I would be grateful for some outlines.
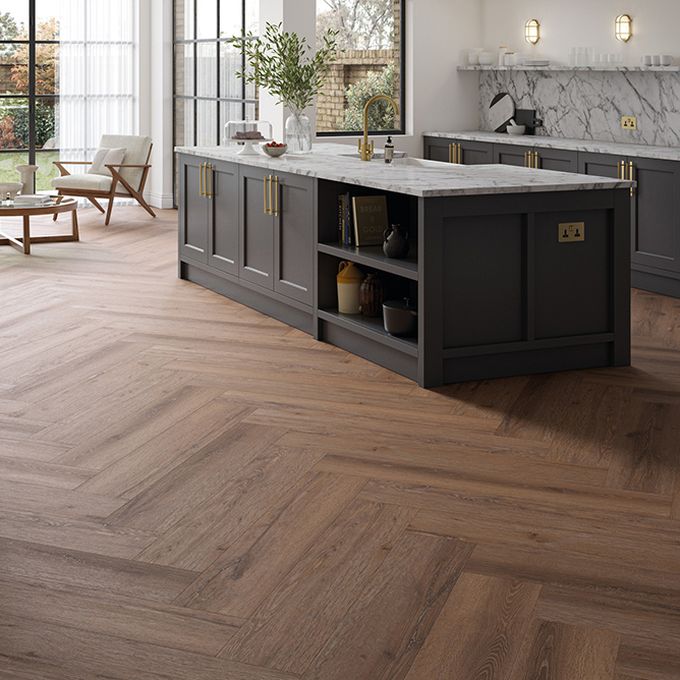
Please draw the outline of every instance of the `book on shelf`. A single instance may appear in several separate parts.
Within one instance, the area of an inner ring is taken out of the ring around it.
[[[341,246],[351,247],[353,244],[353,236],[352,221],[350,205],[350,195],[348,192],[338,195],[338,241]]]
[[[352,198],[354,223],[354,233],[355,243],[357,247],[376,245],[382,245],[384,238],[384,233],[388,226],[387,200],[385,195],[374,195],[370,196],[356,196]]]

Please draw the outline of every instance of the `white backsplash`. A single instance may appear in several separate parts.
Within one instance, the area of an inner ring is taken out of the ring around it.
[[[490,130],[488,119],[488,106],[496,93],[507,92],[515,99],[517,108],[536,109],[538,118],[543,120],[545,126],[536,133],[557,137],[668,146],[680,146],[680,74],[659,72],[588,72],[560,71],[547,72],[507,71],[480,72],[481,110],[481,130]],[[620,119],[624,115],[635,115],[638,120],[638,131],[626,131],[621,128]]]

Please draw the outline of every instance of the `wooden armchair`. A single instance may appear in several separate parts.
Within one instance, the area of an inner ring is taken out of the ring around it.
[[[125,149],[125,155],[122,164],[105,164],[110,174],[94,174],[90,173],[72,174],[65,166],[92,166],[92,161],[59,161],[53,162],[60,172],[60,177],[53,179],[52,184],[61,196],[84,197],[101,212],[106,214],[105,224],[109,225],[115,197],[133,198],[153,217],[157,216],[143,197],[143,193],[151,166],[149,162],[153,146],[150,138],[138,136],[104,135],[100,143],[101,149]],[[108,199],[108,205],[105,211],[98,199]]]

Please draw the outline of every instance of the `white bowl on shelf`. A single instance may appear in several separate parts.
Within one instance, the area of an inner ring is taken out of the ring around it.
[[[522,125],[508,125],[507,130],[508,134],[512,136],[523,136],[526,132],[526,126]]]
[[[496,56],[494,53],[485,51],[479,54],[479,64],[483,66],[489,66],[496,63]]]

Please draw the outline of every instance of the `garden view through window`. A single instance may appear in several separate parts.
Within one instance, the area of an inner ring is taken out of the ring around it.
[[[317,132],[321,135],[357,133],[363,129],[362,115],[365,102],[375,94],[388,94],[399,103],[400,115],[396,115],[388,102],[378,102],[371,109],[369,116],[370,131],[403,132],[403,104],[404,80],[402,50],[404,0],[317,0],[317,39],[330,27],[337,31],[338,54],[329,71],[324,88],[317,101]]]

